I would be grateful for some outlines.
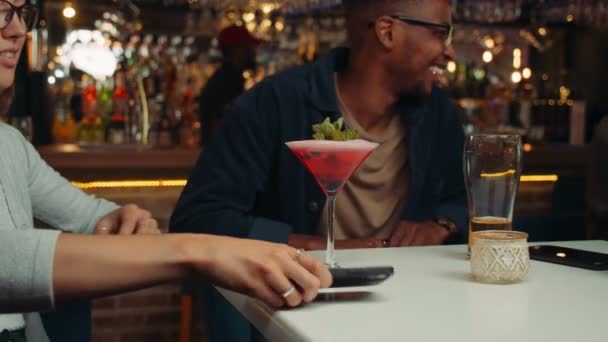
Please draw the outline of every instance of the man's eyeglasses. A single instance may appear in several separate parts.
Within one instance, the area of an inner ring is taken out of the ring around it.
[[[28,0],[23,6],[16,6],[9,2],[5,0],[0,0],[0,30],[6,28],[12,21],[15,14],[16,13],[20,19],[26,26],[28,31],[32,30],[37,20],[38,13],[36,5],[32,5]]]
[[[429,27],[434,27],[443,29],[441,32],[444,45],[447,48],[452,44],[454,31],[454,26],[446,23],[440,23],[423,20],[402,16],[395,15],[390,17],[392,18],[408,24]]]

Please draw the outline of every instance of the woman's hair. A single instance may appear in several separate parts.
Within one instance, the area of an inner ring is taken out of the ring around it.
[[[14,95],[14,85],[13,85],[1,92],[0,93],[0,115],[6,115],[8,112],[11,106]]]

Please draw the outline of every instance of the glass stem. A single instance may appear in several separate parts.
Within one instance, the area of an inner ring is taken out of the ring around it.
[[[334,213],[336,197],[336,193],[335,192],[331,193],[328,193],[328,215],[327,238],[326,263],[330,268],[335,268],[337,265],[335,259],[335,253],[334,230]]]

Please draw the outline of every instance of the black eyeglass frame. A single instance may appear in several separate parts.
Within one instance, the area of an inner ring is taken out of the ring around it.
[[[447,30],[447,37],[445,38],[444,45],[447,48],[452,44],[454,32],[455,29],[453,25],[446,23],[441,23],[418,19],[405,16],[397,15],[388,16],[393,19],[398,20],[407,24],[429,27],[435,27],[442,28]],[[374,22],[370,22],[369,25],[370,28],[374,26]]]
[[[0,30],[2,30],[9,26],[13,19],[16,13],[19,18],[26,26],[28,32],[32,30],[36,25],[38,18],[38,9],[36,5],[31,3],[31,1],[26,1],[22,6],[16,6],[6,0],[0,0],[0,3],[6,3],[10,8],[8,15],[9,16],[4,19],[0,17]],[[28,9],[31,11],[33,16],[30,23],[26,22],[23,17],[23,11]]]

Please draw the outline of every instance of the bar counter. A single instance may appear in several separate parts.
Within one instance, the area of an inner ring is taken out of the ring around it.
[[[122,203],[136,203],[153,211],[162,224],[166,224],[181,191],[191,173],[200,153],[200,148],[190,149],[179,148],[157,149],[129,146],[110,146],[84,147],[69,144],[47,146],[38,149],[42,156],[51,166],[76,185],[95,195]],[[590,154],[589,147],[540,145],[542,146],[526,146],[523,160],[524,170],[515,210],[517,215],[544,215],[550,213],[554,199],[553,192],[556,182],[561,178],[585,179]]]
[[[184,179],[188,178],[200,154],[200,149],[171,148],[161,149],[132,146],[111,145],[84,147],[73,144],[60,144],[41,147],[38,150],[45,161],[64,176],[72,181],[85,182],[104,180],[141,180],[164,179]]]
[[[130,146],[111,146],[85,147],[69,144],[47,146],[39,148],[39,152],[48,163],[71,181],[86,182],[101,180],[116,180],[187,179],[200,154],[200,149],[190,149],[178,148],[158,149]],[[546,176],[550,175],[565,176],[585,176],[590,153],[589,148],[585,146],[580,147],[568,145],[560,146],[541,145],[529,146],[531,150],[523,154],[524,175]]]
[[[379,286],[325,290],[315,302],[297,309],[275,311],[255,300],[226,290],[219,290],[240,313],[253,323],[269,342],[292,341],[424,341],[428,342],[451,341],[483,342],[488,341],[515,342],[549,341],[554,342],[569,342],[579,340],[594,342],[606,341],[605,316],[608,294],[605,290],[606,272],[597,272],[535,261],[531,261],[530,272],[522,282],[509,285],[491,285],[473,282],[469,265],[465,260],[465,246],[442,246],[436,247],[402,248],[338,251],[337,258],[344,267],[380,266],[391,265],[395,267],[395,275]],[[561,246],[604,253],[608,252],[608,242],[604,241],[558,242]],[[323,252],[314,252],[319,257],[323,258]]]

